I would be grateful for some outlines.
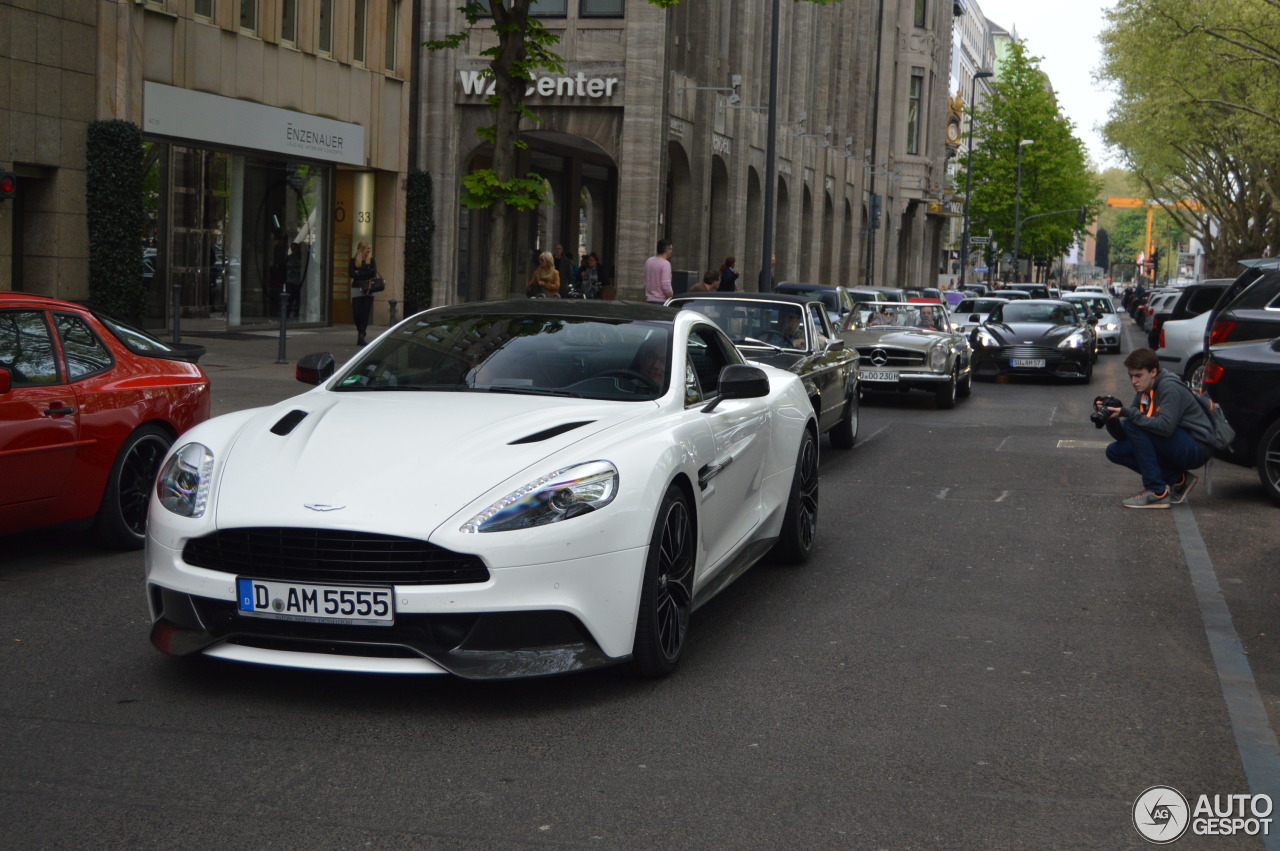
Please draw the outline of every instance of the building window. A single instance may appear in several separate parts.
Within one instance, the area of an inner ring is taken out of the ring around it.
[[[334,0],[319,0],[319,16],[318,51],[324,54],[331,54],[333,50],[333,10]]]
[[[580,17],[624,17],[624,0],[581,0],[579,12]]]
[[[257,0],[241,0],[240,7],[240,26],[241,30],[252,33],[256,33],[258,28],[258,7]]]
[[[400,0],[388,0],[387,5],[386,34],[384,57],[385,55],[385,67],[388,72],[394,72],[396,68],[397,53],[396,48],[398,28],[398,19],[400,8]]]
[[[281,41],[292,45],[297,43],[297,0],[281,0]]]
[[[926,27],[926,20],[927,4],[928,0],[915,0],[914,7],[914,26],[922,28]]]
[[[194,13],[199,18],[211,19],[214,15],[214,0],[195,0]]]
[[[909,99],[907,115],[907,154],[918,155],[920,151],[920,132],[923,86],[923,75],[912,73],[909,92]]]
[[[354,0],[354,13],[352,59],[354,63],[363,64],[366,59],[366,31],[368,4],[368,0]]]
[[[567,13],[567,4],[566,0],[531,0],[529,11],[530,16],[537,17],[566,17]]]

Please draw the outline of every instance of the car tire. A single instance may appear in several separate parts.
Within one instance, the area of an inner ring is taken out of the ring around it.
[[[947,382],[938,386],[935,391],[935,404],[937,409],[953,409],[956,403],[958,379],[954,370],[949,377]]]
[[[1088,385],[1091,381],[1093,370],[1093,364],[1091,360],[1085,364],[1083,375],[1076,379],[1077,383]]]
[[[147,511],[152,490],[162,462],[173,441],[168,432],[157,425],[145,425],[134,431],[123,443],[112,466],[95,520],[94,533],[103,546],[118,549],[140,549],[145,541]]]
[[[1197,390],[1202,387],[1205,364],[1203,355],[1198,355],[1189,362],[1184,373],[1184,379],[1188,385]]]
[[[774,560],[787,564],[801,564],[807,562],[812,552],[816,538],[819,498],[818,446],[814,432],[806,428],[800,446],[780,536],[772,551]]]
[[[851,449],[856,441],[859,428],[859,396],[856,392],[849,395],[846,400],[845,410],[840,420],[829,433],[831,445],[835,448],[844,450]]]
[[[1260,481],[1269,498],[1280,506],[1280,418],[1268,427],[1257,444],[1255,462]]]
[[[963,398],[967,398],[971,396],[974,378],[971,367],[963,381],[957,386],[957,395]]]
[[[674,671],[685,648],[692,605],[696,546],[692,513],[688,497],[678,485],[672,483],[662,500],[648,548],[629,672],[634,676],[648,678],[663,677]]]

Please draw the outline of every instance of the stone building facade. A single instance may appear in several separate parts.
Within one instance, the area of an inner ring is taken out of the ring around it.
[[[735,255],[745,285],[753,290],[762,264],[771,4],[752,0],[688,0],[667,11],[640,0],[542,0],[543,23],[560,36],[566,71],[536,82],[528,103],[542,121],[527,128],[526,168],[544,177],[551,202],[523,216],[511,290],[520,293],[535,252],[562,243],[571,254],[596,251],[614,276],[620,298],[640,297],[642,264],[661,237],[674,241],[673,267],[697,274]],[[953,17],[963,9],[951,0],[848,0],[834,5],[781,2],[774,280],[804,280],[846,284],[932,285],[950,210],[942,201],[948,152],[945,140]],[[489,162],[476,130],[492,121],[483,101],[486,34],[479,33],[460,51],[421,52],[420,168],[432,173],[436,187],[435,304],[479,298],[486,270],[486,216],[458,205],[461,178],[472,168]],[[463,27],[454,0],[425,0],[421,39],[438,39]],[[871,227],[878,206],[880,228]]]

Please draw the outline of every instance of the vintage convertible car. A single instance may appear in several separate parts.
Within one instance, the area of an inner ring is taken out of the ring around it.
[[[857,380],[858,354],[846,347],[831,327],[824,302],[812,297],[762,293],[711,292],[673,297],[667,304],[678,308],[695,310],[709,318],[728,334],[741,354],[749,360],[788,370],[800,376],[818,418],[819,430],[830,435],[831,444],[836,448],[850,449],[856,441],[859,421],[858,385]]]
[[[955,407],[957,396],[968,397],[972,391],[971,352],[967,338],[958,331],[945,305],[935,300],[922,300],[916,303],[898,302],[875,303],[875,311],[867,323],[849,320],[840,335],[859,354],[859,382],[863,391],[874,391],[922,389],[934,393],[937,407],[947,409]]]
[[[1041,300],[1012,301],[993,309],[986,322],[972,333],[975,375],[983,376],[1036,374],[1075,379],[1085,384],[1090,381],[1095,357],[1093,335],[1089,324],[1080,319],[1073,305],[1062,300]]]
[[[335,374],[329,354],[310,355],[298,364],[299,379],[319,387],[273,406],[220,416],[192,430],[166,458],[152,500],[145,566],[153,645],[168,653],[301,668],[390,673],[448,673],[479,679],[553,674],[624,662],[641,677],[670,673],[685,647],[691,613],[772,549],[782,561],[804,561],[813,547],[818,511],[817,420],[799,377],[784,371],[747,364],[722,331],[697,312],[605,301],[515,300],[437,308],[412,316],[390,329]]]

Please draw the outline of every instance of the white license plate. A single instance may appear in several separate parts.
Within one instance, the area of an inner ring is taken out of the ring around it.
[[[1043,368],[1047,365],[1045,359],[1035,359],[1015,358],[1011,360],[1011,368]]]
[[[237,606],[240,614],[246,616],[319,623],[378,625],[394,624],[393,589],[388,587],[318,585],[244,578],[237,578]]]
[[[899,381],[899,377],[898,373],[890,371],[859,370],[859,375],[860,379],[866,381],[893,382]]]

